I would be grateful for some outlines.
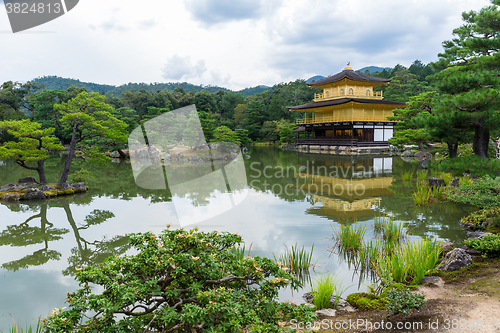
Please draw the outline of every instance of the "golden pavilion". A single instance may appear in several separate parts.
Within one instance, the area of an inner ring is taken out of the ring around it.
[[[322,93],[316,94],[313,102],[302,105],[287,107],[292,111],[304,112],[304,119],[298,119],[296,123],[301,126],[296,132],[301,133],[301,137],[297,141],[297,145],[338,146],[389,146],[388,140],[393,136],[393,127],[396,121],[389,121],[385,118],[393,115],[393,109],[405,107],[406,103],[384,100],[381,92],[375,92],[374,87],[390,83],[391,79],[379,78],[357,72],[352,69],[349,62],[347,67],[341,72],[321,80],[306,84],[312,88],[323,89]]]

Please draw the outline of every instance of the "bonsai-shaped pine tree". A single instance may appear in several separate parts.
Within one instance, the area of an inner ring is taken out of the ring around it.
[[[27,169],[37,171],[39,176],[39,182],[43,184],[47,183],[44,167],[44,163],[47,158],[50,151],[64,150],[63,146],[57,142],[58,140],[53,134],[55,130],[54,128],[41,129],[42,125],[36,122],[32,122],[28,119],[23,120],[7,121],[0,122],[0,130],[4,130],[15,138],[15,140],[9,141],[0,147],[0,159],[12,159],[20,166]]]
[[[71,163],[77,146],[82,146],[99,138],[107,138],[117,142],[125,142],[127,139],[126,123],[116,118],[112,113],[114,108],[104,102],[105,97],[97,93],[91,93],[83,92],[67,102],[54,105],[54,111],[56,118],[56,122],[66,128],[71,129],[71,139],[69,153],[65,163],[62,175],[59,181],[60,186],[66,182],[68,177]],[[89,157],[97,159],[105,157],[103,154],[98,153],[96,149],[88,149]]]

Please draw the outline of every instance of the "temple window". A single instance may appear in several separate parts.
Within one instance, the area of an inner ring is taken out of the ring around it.
[[[354,95],[354,91],[351,87],[349,90],[349,95]]]
[[[366,96],[370,96],[371,93],[370,90],[366,90]]]
[[[345,89],[341,89],[340,91],[340,95],[345,95],[344,90]]]
[[[330,93],[329,91],[326,91],[326,97],[329,97]]]

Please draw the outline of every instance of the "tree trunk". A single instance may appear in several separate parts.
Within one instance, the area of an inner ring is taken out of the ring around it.
[[[482,126],[477,126],[476,128],[475,126],[475,131],[473,139],[473,150],[476,156],[478,156],[484,158],[488,158],[488,151],[489,139],[490,135],[489,131]]]
[[[71,140],[69,154],[65,162],[65,163],[62,175],[58,183],[58,185],[60,185],[64,184],[67,180],[69,174],[71,162],[74,155],[76,144],[76,136],[77,122],[75,122],[73,129],[72,137]]]
[[[126,158],[127,157],[125,153],[120,149],[119,149],[116,151],[120,154],[121,158]]]
[[[39,183],[44,184],[46,184],[46,177],[44,168],[44,164],[45,160],[40,160],[37,162],[38,168],[37,166],[37,170],[39,177]]]
[[[449,157],[450,159],[456,157],[457,157],[458,143],[459,142],[447,142],[448,147]]]

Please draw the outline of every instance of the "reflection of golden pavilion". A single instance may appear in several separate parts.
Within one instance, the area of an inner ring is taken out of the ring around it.
[[[349,220],[365,218],[370,218],[375,216],[375,212],[371,207],[380,205],[383,197],[390,196],[394,193],[388,189],[391,185],[393,180],[393,176],[386,176],[374,178],[354,178],[348,179],[309,174],[305,173],[298,173],[297,178],[302,181],[297,186],[307,193],[311,194],[315,203],[321,203],[323,207],[313,207],[307,210],[307,214],[313,214],[337,220]]]

